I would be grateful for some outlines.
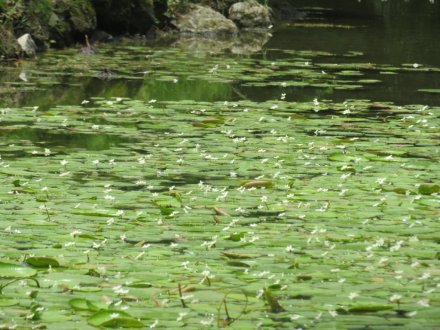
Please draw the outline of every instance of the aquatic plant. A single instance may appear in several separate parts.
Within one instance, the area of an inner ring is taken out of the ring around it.
[[[0,111],[0,227],[2,234],[0,254],[0,302],[4,327],[38,327],[51,326],[151,328],[207,327],[262,328],[435,327],[439,321],[438,293],[439,167],[439,107],[353,99],[337,102],[316,97],[304,102],[289,100],[289,84],[320,91],[327,88],[362,89],[370,85],[371,73],[437,72],[437,68],[411,65],[393,66],[347,61],[363,56],[357,53],[335,54],[324,52],[272,50],[287,57],[274,60],[258,56],[197,56],[181,50],[122,45],[104,48],[95,56],[83,56],[72,49],[47,54],[33,62],[24,62],[27,81],[10,80],[2,85],[4,95],[15,95],[13,90],[35,96],[27,106],[1,106]],[[234,86],[275,86],[276,97],[259,102],[244,97]],[[49,97],[48,88],[71,87],[65,95]],[[116,73],[111,80],[101,80],[97,73],[105,69]],[[13,78],[17,68],[1,68]],[[70,90],[84,88],[83,99]],[[189,89],[197,90],[192,99]]]

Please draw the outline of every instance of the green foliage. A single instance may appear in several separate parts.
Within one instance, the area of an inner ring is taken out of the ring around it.
[[[186,12],[189,8],[191,3],[189,0],[167,0],[167,9],[166,14],[170,19],[174,18],[180,13]]]
[[[29,8],[31,12],[35,12],[40,18],[44,20],[49,18],[50,14],[52,13],[54,8],[53,7],[52,2],[49,0],[31,0],[29,4]]]

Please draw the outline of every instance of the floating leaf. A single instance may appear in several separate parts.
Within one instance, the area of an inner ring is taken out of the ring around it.
[[[149,288],[153,286],[150,282],[140,281],[137,281],[127,284],[128,287],[139,288]]]
[[[248,264],[240,261],[235,260],[231,260],[226,263],[230,266],[237,267],[251,268],[249,267],[252,267]]]
[[[214,212],[215,210],[216,215],[221,216],[229,216],[229,214],[225,211],[217,207],[214,207]]]
[[[347,162],[354,162],[362,159],[361,157],[357,156],[353,156],[348,154],[342,153],[333,153],[327,156],[328,160],[332,161]]]
[[[26,259],[26,263],[34,267],[41,268],[45,268],[54,267],[52,268],[58,267],[60,266],[59,262],[53,258],[47,257],[30,257]]]
[[[94,304],[94,303],[87,299],[81,298],[76,298],[69,300],[69,304],[73,309],[81,311],[89,310],[90,311],[98,311],[99,309],[99,307]]]
[[[223,255],[231,259],[248,259],[253,257],[247,255],[236,253],[224,251],[223,250],[222,255]]]
[[[394,306],[386,305],[357,305],[359,306],[354,306],[349,308],[348,311],[350,313],[360,313],[358,314],[367,313],[371,313],[383,311],[388,310],[390,310],[394,308]]]
[[[243,183],[242,186],[243,187],[247,189],[252,188],[268,188],[272,187],[273,183],[271,180],[251,180]]]
[[[234,233],[227,237],[227,239],[233,241],[237,242],[244,238],[246,233],[244,232],[240,232],[238,233]]]
[[[121,328],[144,328],[145,326],[143,323],[136,319],[126,312],[118,310],[101,310],[91,316],[88,320],[89,324],[98,327]]]
[[[31,277],[37,274],[36,270],[31,268],[18,265],[14,264],[0,262],[0,278],[24,278]]]
[[[0,298],[0,307],[8,307],[15,306],[19,304],[19,301],[15,300],[16,299],[4,298]]]
[[[440,89],[418,89],[419,92],[425,93],[436,94],[440,94]]]
[[[430,195],[436,193],[440,193],[440,185],[436,184],[421,184],[418,189],[418,192],[423,195]]]

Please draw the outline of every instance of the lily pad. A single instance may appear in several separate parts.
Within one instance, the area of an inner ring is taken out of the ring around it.
[[[14,264],[0,262],[0,278],[24,278],[31,277],[37,274],[36,270],[31,268],[18,265]]]
[[[48,257],[30,257],[26,259],[26,263],[34,267],[41,268],[47,268],[51,267],[55,268],[56,267],[60,267],[59,263],[56,259]]]
[[[70,300],[69,299],[69,304],[73,309],[81,311],[87,311],[85,310],[92,311],[98,311],[99,309],[99,307],[94,304],[94,303],[87,299],[81,298],[75,298]]]
[[[88,318],[88,323],[93,326],[99,327],[118,328],[143,328],[146,326],[142,322],[134,318],[126,312],[118,310],[101,310],[94,314]]]
[[[440,185],[436,184],[421,184],[418,189],[418,192],[423,195],[430,195],[436,193],[440,193]]]
[[[251,180],[243,183],[242,186],[243,187],[247,189],[252,188],[268,188],[273,186],[273,182],[269,180]]]

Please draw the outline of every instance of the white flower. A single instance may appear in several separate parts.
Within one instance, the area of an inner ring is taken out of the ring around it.
[[[394,302],[398,301],[403,297],[399,294],[393,294],[389,299],[390,302]]]
[[[337,311],[333,310],[329,310],[328,313],[333,317],[339,316],[338,315]]]
[[[430,307],[429,300],[427,299],[422,299],[418,301],[417,304],[423,307]]]
[[[294,321],[299,319],[299,318],[303,317],[303,316],[296,314],[294,314],[290,316],[290,320]]]
[[[111,201],[115,200],[115,197],[111,195],[105,195],[104,198],[106,200],[110,200]]]
[[[348,296],[349,299],[352,300],[355,298],[359,296],[360,295],[356,292],[351,292]]]
[[[376,183],[381,184],[379,185],[383,185],[387,179],[386,177],[382,178],[378,178],[376,181]]]

